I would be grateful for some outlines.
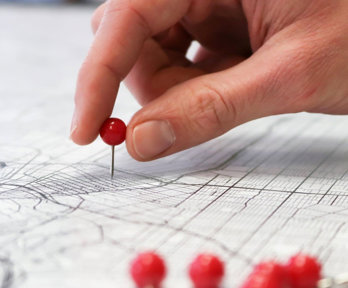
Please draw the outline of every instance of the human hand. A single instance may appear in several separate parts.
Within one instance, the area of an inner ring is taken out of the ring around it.
[[[337,114],[348,114],[348,0],[149,0],[110,0],[96,10],[91,24],[96,35],[92,46],[79,74],[75,99],[76,106],[72,128],[71,138],[78,144],[88,144],[95,139],[104,120],[111,114],[119,84],[123,79],[130,90],[144,107],[134,115],[128,126],[126,143],[129,153],[137,160],[150,160],[168,155],[212,139],[241,124],[254,119],[270,115],[304,111]],[[185,55],[192,40],[198,40],[202,46],[192,62],[186,59]]]

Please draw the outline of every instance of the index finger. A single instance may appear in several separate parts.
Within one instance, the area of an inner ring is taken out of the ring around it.
[[[130,71],[142,49],[145,40],[151,36],[167,29],[179,21],[189,10],[192,0],[120,0],[111,0],[107,2],[105,11],[94,41],[84,63],[80,69],[75,96],[75,110],[71,130],[71,137],[74,142],[81,145],[90,143],[97,137],[99,129],[103,122],[112,112],[119,85],[122,80]]]

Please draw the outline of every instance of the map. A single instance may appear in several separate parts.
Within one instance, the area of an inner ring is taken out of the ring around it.
[[[262,260],[272,259],[285,261],[292,255],[300,251],[314,255],[323,263],[325,275],[329,277],[348,272],[348,117],[301,113],[265,118],[245,124],[210,142],[162,159],[146,163],[141,163],[131,159],[123,144],[115,148],[115,177],[110,179],[110,148],[99,139],[91,145],[83,147],[73,144],[68,137],[76,73],[91,40],[88,24],[93,7],[36,7],[4,6],[0,13],[0,28],[6,24],[11,30],[0,29],[6,44],[0,46],[1,64],[8,71],[1,71],[0,158],[0,288],[22,288],[133,287],[128,271],[130,262],[140,251],[155,250],[167,260],[168,274],[164,287],[191,287],[187,275],[188,264],[198,252],[211,252],[219,255],[226,265],[226,277],[223,287],[239,287],[254,265]],[[114,115],[128,121],[139,107],[123,85],[118,97]]]

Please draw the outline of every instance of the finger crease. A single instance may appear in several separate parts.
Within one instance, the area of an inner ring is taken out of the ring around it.
[[[227,102],[223,95],[222,94],[219,90],[209,85],[206,85],[206,88],[219,100],[218,103],[222,103],[223,107],[223,109],[218,111],[215,108],[214,113],[216,114],[216,118],[219,122],[222,127],[223,127],[224,122],[227,120],[226,115],[232,115],[232,119],[228,119],[229,123],[231,120],[234,124],[235,123],[237,114],[237,110],[234,103],[232,102]],[[224,112],[225,110],[226,114],[222,112]]]
[[[137,16],[137,18],[140,24],[138,25],[143,28],[144,32],[144,34],[148,37],[152,36],[152,29],[147,20],[142,13],[137,10],[134,6],[130,5],[129,8],[132,13]]]

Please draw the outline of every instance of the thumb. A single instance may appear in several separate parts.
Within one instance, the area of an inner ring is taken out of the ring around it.
[[[194,146],[214,138],[241,124],[254,119],[274,114],[290,112],[297,112],[305,109],[313,92],[310,85],[305,85],[306,62],[302,54],[295,52],[303,50],[303,44],[299,43],[301,50],[296,49],[296,43],[292,44],[288,43],[283,47],[261,49],[248,59],[234,67],[224,71],[195,78],[172,88],[137,112],[129,124],[127,134],[127,147],[129,152],[135,159],[143,161],[156,159]]]

